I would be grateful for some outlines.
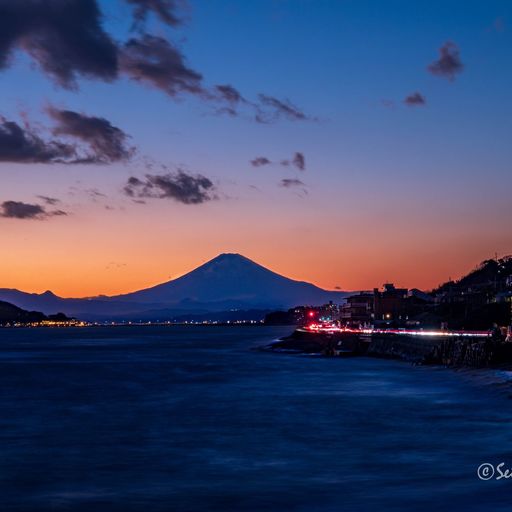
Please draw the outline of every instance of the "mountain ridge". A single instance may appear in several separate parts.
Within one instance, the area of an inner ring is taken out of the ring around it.
[[[187,286],[192,287],[197,291],[202,288],[203,301],[205,295],[211,300],[217,299],[218,290],[212,289],[212,284],[225,286],[231,284],[229,291],[232,295],[235,287],[240,286],[239,278],[265,279],[267,286],[270,278],[274,279],[275,283],[286,284],[293,283],[323,293],[331,293],[336,294],[340,292],[325,290],[308,282],[291,279],[277,273],[240,254],[234,253],[222,253],[191,271],[175,279],[147,288],[133,292],[108,297],[112,299],[123,300],[143,297],[154,302],[162,299],[160,292],[165,295],[165,299],[169,301],[169,289],[178,287],[181,289]],[[247,293],[243,293],[237,297],[230,296],[242,300],[247,297]],[[230,283],[231,278],[235,280]]]
[[[0,300],[6,300],[21,307],[29,309],[37,309],[45,313],[60,310],[84,319],[118,318],[129,319],[147,315],[148,311],[167,311],[170,316],[186,311],[190,312],[221,311],[239,309],[253,310],[258,309],[265,310],[291,307],[302,304],[316,305],[330,301],[340,302],[347,296],[347,292],[325,290],[308,282],[291,279],[274,272],[242,255],[234,253],[222,253],[191,271],[175,279],[133,292],[111,296],[100,296],[85,298],[65,298],[59,297],[48,290],[41,294],[26,293],[15,289],[0,289]]]

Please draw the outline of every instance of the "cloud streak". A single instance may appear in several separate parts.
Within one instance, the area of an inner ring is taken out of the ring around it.
[[[47,196],[39,195],[38,194],[38,199],[41,199],[45,204],[49,205],[54,206],[60,203],[61,202],[59,199]]]
[[[298,179],[293,178],[291,179],[285,178],[280,181],[280,186],[285,188],[300,187],[306,187],[305,183]]]
[[[255,117],[257,122],[266,124],[274,122],[282,118],[292,121],[304,121],[313,119],[308,116],[298,107],[293,104],[288,100],[280,100],[272,96],[261,93],[258,95],[259,103],[257,106],[257,113]]]
[[[214,86],[213,93],[206,90],[203,92],[203,96],[208,99],[223,103],[225,105],[216,111],[217,114],[227,114],[233,117],[237,116],[246,117],[262,124],[271,124],[283,119],[290,121],[312,121],[314,119],[288,100],[283,100],[261,93],[258,96],[256,101],[252,101],[244,97],[236,88],[228,84]]]

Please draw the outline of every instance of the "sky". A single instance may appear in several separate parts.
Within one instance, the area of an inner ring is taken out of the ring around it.
[[[0,0],[0,245],[0,287],[78,297],[129,292],[178,277],[223,252],[238,252],[277,272],[330,289],[367,290],[389,281],[401,286],[427,289],[468,272],[484,259],[512,254],[512,145],[509,138],[512,132],[512,2],[502,1],[425,1],[233,0]]]

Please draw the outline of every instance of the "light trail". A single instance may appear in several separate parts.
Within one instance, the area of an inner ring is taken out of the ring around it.
[[[492,336],[492,333],[487,331],[460,331],[438,330],[421,330],[399,329],[376,329],[372,328],[366,329],[354,329],[341,327],[337,327],[332,325],[310,324],[306,326],[298,329],[307,332],[328,334],[339,333],[368,334],[391,334],[413,336],[438,337],[475,337],[488,338]]]

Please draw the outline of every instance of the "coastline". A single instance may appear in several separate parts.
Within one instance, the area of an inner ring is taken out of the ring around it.
[[[296,330],[291,335],[269,344],[263,349],[272,352],[290,352],[317,355],[328,357],[367,357],[393,359],[407,362],[418,365],[438,365],[459,369],[469,368],[476,369],[487,368],[497,370],[507,371],[512,368],[512,343],[501,343],[489,338],[482,340],[469,337],[465,339],[451,339],[447,336],[435,340],[409,335],[401,335],[380,333],[376,334],[365,334],[345,333],[329,334]]]

